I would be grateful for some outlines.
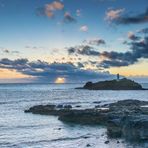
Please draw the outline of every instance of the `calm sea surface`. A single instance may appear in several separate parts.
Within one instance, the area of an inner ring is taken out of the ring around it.
[[[124,142],[122,139],[119,139],[120,143],[117,145],[117,139],[108,139],[106,132],[106,128],[98,126],[86,126],[70,124],[65,124],[58,120],[57,121],[57,117],[51,116],[36,115],[30,114],[25,114],[24,110],[34,105],[52,103],[73,104],[73,106],[79,104],[85,107],[92,107],[96,104],[92,103],[95,101],[102,101],[102,103],[113,102],[119,100],[127,99],[131,99],[148,100],[148,90],[134,91],[99,91],[77,90],[73,88],[82,86],[82,84],[19,84],[0,84],[0,148],[10,148],[8,147],[17,148],[85,148],[88,143],[94,148],[134,148],[145,147],[143,146],[138,146]],[[143,84],[144,88],[148,88],[148,84]],[[107,140],[111,142],[108,144],[103,143]],[[85,137],[89,137],[86,139]]]

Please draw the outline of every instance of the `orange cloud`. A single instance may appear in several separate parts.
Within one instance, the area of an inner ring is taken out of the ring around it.
[[[49,17],[55,16],[54,15],[54,11],[61,10],[64,8],[64,4],[58,1],[54,1],[53,3],[46,4],[45,7],[45,15]]]
[[[60,2],[56,1],[55,0],[52,4],[54,8],[54,9],[58,10],[62,10],[64,8],[64,4]]]
[[[105,19],[109,21],[115,20],[115,19],[119,18],[122,13],[123,13],[125,9],[109,9],[106,13],[106,18]]]

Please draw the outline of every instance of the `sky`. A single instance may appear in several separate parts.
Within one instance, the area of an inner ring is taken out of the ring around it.
[[[69,83],[73,83],[89,81],[97,81],[116,78],[117,73],[124,77],[128,77],[137,81],[144,82],[148,82],[148,0],[24,0],[0,0],[0,83]]]

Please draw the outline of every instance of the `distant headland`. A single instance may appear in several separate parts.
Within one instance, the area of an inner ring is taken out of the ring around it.
[[[96,83],[91,82],[87,82],[83,87],[75,88],[77,89],[81,89],[96,90],[145,90],[140,84],[133,81],[129,79],[125,78],[120,79],[119,74],[117,74],[117,79],[105,81],[96,82]]]

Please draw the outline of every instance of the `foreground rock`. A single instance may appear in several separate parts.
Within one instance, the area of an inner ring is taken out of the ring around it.
[[[125,78],[118,80],[102,81],[96,83],[88,82],[81,88],[77,88],[77,89],[81,89],[96,90],[144,90],[141,85],[131,80]]]
[[[135,100],[122,100],[124,101],[119,101],[115,103],[109,104],[108,103],[108,108],[103,108],[83,109],[72,109],[71,105],[62,106],[56,105],[40,105],[32,107],[28,110],[24,111],[26,112],[30,112],[35,114],[54,115],[59,116],[59,120],[63,121],[64,122],[69,122],[81,124],[94,124],[103,125],[107,126],[108,136],[117,138],[119,137],[123,137],[128,140],[131,141],[137,141],[139,142],[148,140],[148,106],[147,108],[148,102]]]
[[[147,141],[148,139],[148,106],[147,108],[148,102],[141,101],[135,100],[127,100],[125,101],[118,101],[120,102],[110,104],[110,111],[108,115],[108,124],[107,122],[108,135],[111,137],[123,137],[128,140],[131,141],[138,141],[136,142]]]

